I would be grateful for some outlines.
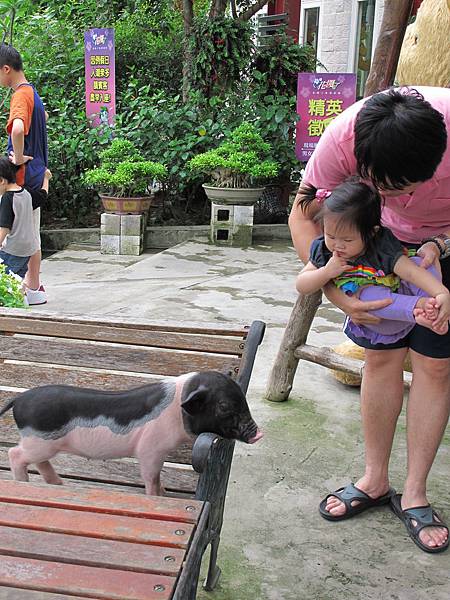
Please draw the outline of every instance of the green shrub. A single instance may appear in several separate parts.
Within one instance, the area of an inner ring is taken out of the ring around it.
[[[100,166],[87,171],[84,176],[85,183],[93,187],[106,195],[118,197],[132,197],[146,195],[154,179],[163,182],[167,177],[167,169],[160,163],[145,160],[130,141],[122,139],[115,139],[100,155]]]
[[[0,262],[0,306],[15,308],[25,308],[26,306],[24,298],[24,294],[22,288],[22,279],[17,275],[10,273],[6,273],[6,266]]]
[[[217,187],[224,187],[243,188],[254,187],[266,180],[277,176],[279,169],[279,163],[267,158],[271,148],[269,144],[265,142],[254,126],[249,123],[244,123],[229,134],[229,141],[225,138],[221,145],[217,148],[198,155],[188,162],[188,168],[195,173],[208,176],[212,179],[208,183]]]

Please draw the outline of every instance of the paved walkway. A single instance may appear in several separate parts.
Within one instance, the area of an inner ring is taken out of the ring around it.
[[[447,600],[450,596],[449,553],[434,556],[423,553],[410,542],[401,523],[386,507],[341,523],[328,523],[318,516],[317,503],[329,491],[359,477],[363,463],[363,449],[359,415],[358,391],[338,384],[327,369],[301,361],[289,402],[278,404],[266,402],[263,398],[267,378],[295,298],[294,279],[299,267],[294,251],[286,245],[259,246],[245,250],[216,247],[197,242],[188,242],[160,253],[131,257],[101,256],[96,248],[78,246],[51,256],[43,262],[43,280],[48,290],[49,302],[43,309],[72,313],[114,315],[201,322],[246,323],[259,318],[267,323],[267,332],[256,363],[248,398],[255,418],[265,432],[265,438],[253,447],[238,444],[229,487],[219,562],[223,572],[220,584],[213,594],[199,591],[198,600],[359,600]],[[449,439],[447,435],[430,478],[430,495],[438,510],[450,520],[450,504],[448,478],[450,464]],[[323,304],[314,322],[308,342],[323,345],[333,345],[345,340],[341,330],[342,315],[328,304]],[[401,490],[405,461],[404,417],[401,417],[391,465],[392,485]]]

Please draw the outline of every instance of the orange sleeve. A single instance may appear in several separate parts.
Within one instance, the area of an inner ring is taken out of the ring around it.
[[[23,121],[24,125],[24,134],[27,136],[30,129],[34,105],[34,92],[31,86],[26,85],[14,92],[11,98],[9,119],[8,120],[6,128],[8,134],[11,134],[13,123],[15,119],[19,119]]]

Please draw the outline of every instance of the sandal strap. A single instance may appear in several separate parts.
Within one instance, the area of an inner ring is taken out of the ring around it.
[[[448,527],[440,518],[430,505],[426,506],[407,509],[403,511],[404,516],[409,520],[410,527],[418,534],[423,528],[434,526],[443,528],[449,531]],[[416,521],[416,525],[413,525],[412,520]]]
[[[355,500],[364,501],[371,500],[371,498],[364,492],[358,488],[351,483],[346,486],[342,488],[340,488],[334,492],[329,494],[326,499],[331,497],[335,497],[342,501],[346,507],[348,509],[352,508],[351,502]]]

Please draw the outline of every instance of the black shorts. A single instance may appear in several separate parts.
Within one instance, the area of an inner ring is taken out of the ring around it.
[[[405,337],[392,344],[371,344],[369,340],[365,338],[354,336],[346,327],[344,330],[347,336],[358,345],[367,349],[380,350],[385,350],[403,348],[409,348],[422,355],[433,358],[450,358],[450,331],[444,335],[438,335],[431,330],[422,326],[416,325]],[[440,262],[442,271],[442,282],[450,290],[450,256]],[[419,247],[408,244],[409,247],[417,248]]]

